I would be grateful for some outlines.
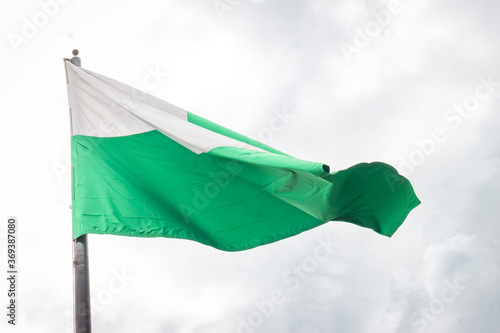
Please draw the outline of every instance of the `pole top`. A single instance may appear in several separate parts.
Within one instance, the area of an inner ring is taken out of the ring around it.
[[[81,67],[81,60],[78,56],[79,52],[77,49],[74,49],[72,52],[72,54],[75,56],[71,59],[71,63],[75,65],[76,66]]]

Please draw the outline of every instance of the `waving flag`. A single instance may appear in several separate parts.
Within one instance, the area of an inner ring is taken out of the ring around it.
[[[324,164],[297,159],[119,82],[76,66],[66,61],[72,137],[72,162],[73,238],[89,233],[145,237],[166,237],[193,240],[225,251],[238,251],[277,241],[334,220],[350,222],[388,236],[395,232],[412,209],[420,203],[409,181],[390,166],[381,162],[359,164],[345,170],[333,172]]]

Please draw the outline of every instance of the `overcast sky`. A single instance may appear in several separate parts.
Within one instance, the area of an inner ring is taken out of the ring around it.
[[[500,3],[492,0],[469,1],[429,0],[395,2],[346,0],[333,1],[237,0],[155,1],[33,0],[2,3],[0,11],[1,62],[0,269],[6,274],[6,220],[11,215],[19,217],[19,310],[16,327],[7,326],[4,306],[1,325],[13,332],[61,333],[72,332],[72,260],[69,155],[70,143],[69,120],[63,61],[75,47],[79,49],[83,67],[126,83],[297,157],[329,164],[332,170],[340,170],[361,162],[381,161],[391,164],[410,179],[421,202],[391,239],[348,223],[332,222],[292,238],[244,252],[226,253],[191,241],[89,235],[93,332],[122,333],[276,332],[281,333],[353,332],[402,333],[425,332],[499,332],[500,294],[499,198],[500,136],[500,38]],[[7,283],[2,277],[0,305],[7,303]],[[271,130],[279,114],[283,126]]]

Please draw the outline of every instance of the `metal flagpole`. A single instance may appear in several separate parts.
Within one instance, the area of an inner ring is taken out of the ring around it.
[[[88,261],[87,235],[83,235],[73,240],[74,248],[74,325],[74,333],[91,333],[91,319],[90,296]]]
[[[87,235],[85,234],[73,240],[73,274],[74,296],[74,333],[91,333],[91,308],[90,295],[89,272],[88,256]],[[74,57],[70,60],[73,65],[80,67],[81,65],[81,60],[78,56],[79,53],[76,49],[72,51]]]

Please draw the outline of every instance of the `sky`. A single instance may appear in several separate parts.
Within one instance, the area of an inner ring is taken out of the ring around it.
[[[186,240],[134,238],[90,234],[89,238],[93,332],[148,333],[274,332],[278,333],[361,332],[394,333],[499,332],[500,294],[499,196],[500,138],[500,38],[500,3],[492,0],[467,1],[251,0],[134,1],[28,0],[0,4],[1,95],[0,132],[0,270],[7,276],[7,221],[10,216],[17,217],[18,269],[16,326],[7,323],[7,307],[2,306],[1,332],[72,333],[72,261],[70,171],[70,131],[63,58],[70,58],[72,49],[79,49],[83,68],[114,78],[301,159],[324,162],[339,171],[361,162],[383,161],[392,165],[411,181],[421,202],[391,239],[348,223],[332,222],[283,241],[241,252],[229,253]],[[7,279],[2,278],[0,304],[7,304]]]

